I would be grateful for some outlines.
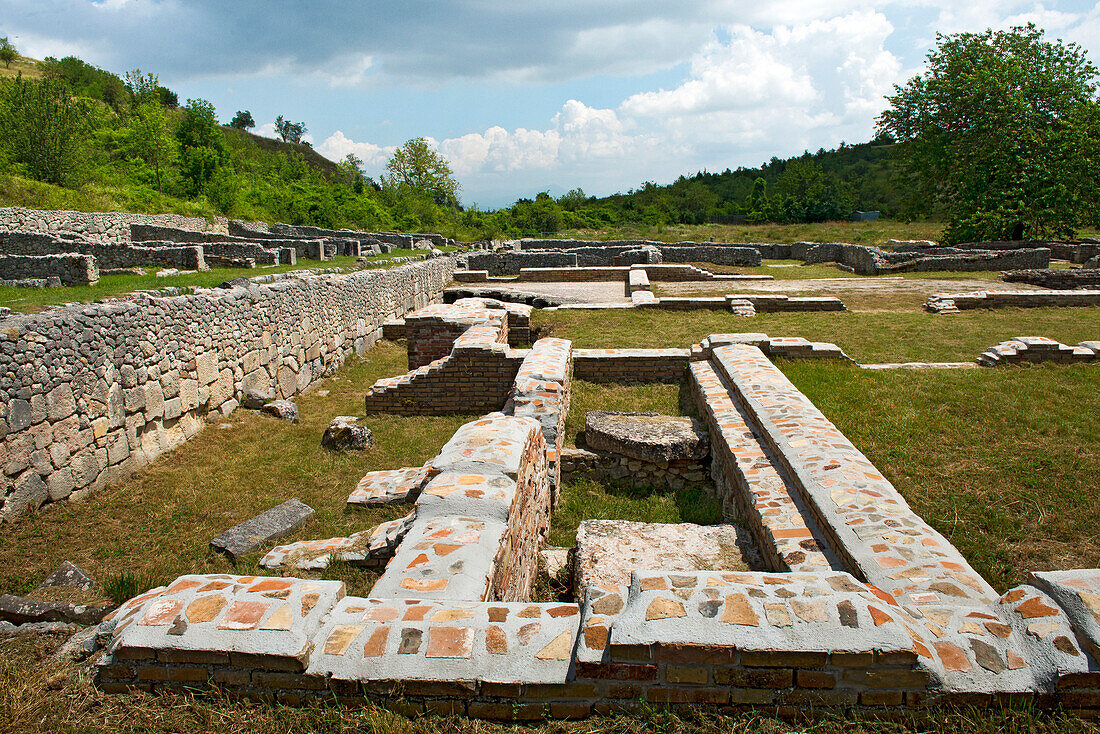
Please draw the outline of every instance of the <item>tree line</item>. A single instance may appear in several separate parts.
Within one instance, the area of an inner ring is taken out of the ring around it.
[[[1043,31],[1032,25],[1004,30],[939,36],[923,72],[894,90],[876,124],[876,140],[767,163],[758,168],[695,173],[663,186],[650,181],[625,193],[593,198],[578,187],[556,198],[545,192],[491,212],[461,205],[459,185],[448,162],[422,138],[412,138],[393,154],[378,181],[368,177],[354,154],[335,164],[316,154],[306,140],[307,125],[278,116],[273,125],[281,143],[247,133],[257,124],[248,110],[238,110],[227,125],[220,125],[211,102],[189,98],[184,104],[153,75],[136,70],[120,77],[72,57],[43,61],[41,79],[14,78],[0,82],[0,167],[9,173],[65,187],[96,186],[123,193],[128,205],[153,208],[185,204],[200,212],[328,227],[431,229],[468,237],[489,238],[571,230],[608,230],[627,225],[697,224],[742,216],[749,223],[816,222],[849,218],[854,210],[878,210],[894,218],[927,217],[947,220],[946,241],[1072,236],[1081,229],[1100,225],[1100,105],[1097,100],[1097,69],[1078,45],[1046,40]],[[7,39],[0,39],[0,63],[16,53]]]

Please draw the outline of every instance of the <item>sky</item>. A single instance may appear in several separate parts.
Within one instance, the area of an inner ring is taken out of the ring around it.
[[[490,209],[548,190],[554,197],[579,186],[587,195],[604,195],[705,170],[719,171],[873,138],[874,120],[895,85],[918,73],[937,35],[1035,22],[1052,37],[1077,42],[1100,62],[1100,3],[1089,0],[874,0],[373,0],[0,0],[0,36],[8,35],[21,53],[37,58],[72,55],[119,74],[135,68],[154,73],[183,99],[209,99],[226,123],[237,110],[250,110],[261,134],[273,136],[275,116],[306,123],[314,148],[334,161],[355,152],[368,175],[378,177],[393,150],[412,137],[426,137],[448,159],[460,184],[462,203]]]

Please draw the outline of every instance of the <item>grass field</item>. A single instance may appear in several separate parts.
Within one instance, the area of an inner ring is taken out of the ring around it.
[[[145,274],[132,273],[102,276],[94,285],[39,289],[31,288],[0,287],[0,306],[6,306],[20,312],[36,312],[46,306],[72,302],[91,302],[145,290],[157,290],[169,287],[213,287],[237,277],[253,277],[302,270],[337,268],[353,269],[359,266],[355,257],[338,257],[331,261],[303,261],[295,265],[283,265],[250,269],[212,268],[206,271],[187,273],[172,277],[156,278],[157,267],[144,268]],[[372,262],[385,262],[397,257],[423,254],[412,250],[395,249],[389,253],[366,258]]]
[[[1080,308],[1049,308],[977,310],[946,316],[916,311],[896,313],[877,312],[763,313],[749,320],[726,312],[706,311],[609,310],[605,311],[566,310],[550,312],[536,311],[532,321],[542,336],[557,336],[572,339],[575,348],[636,348],[687,347],[710,334],[746,331],[767,333],[771,336],[797,336],[839,344],[854,360],[863,363],[921,361],[971,361],[990,346],[1015,336],[1042,335],[1070,344],[1100,337],[1100,307]]]

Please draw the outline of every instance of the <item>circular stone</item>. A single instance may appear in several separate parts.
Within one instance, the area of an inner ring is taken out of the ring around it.
[[[652,463],[665,463],[673,461],[699,461],[709,454],[708,433],[701,422],[693,418],[665,416],[654,413],[632,413],[608,411],[591,411],[586,414],[585,441],[589,448],[610,452]]]

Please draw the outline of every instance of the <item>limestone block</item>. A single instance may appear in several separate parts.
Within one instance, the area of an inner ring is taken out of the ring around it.
[[[152,420],[164,416],[164,397],[162,385],[159,381],[148,381],[144,387],[145,393],[145,416],[147,420]]]
[[[199,406],[198,391],[199,384],[197,380],[191,379],[184,379],[180,381],[180,393],[181,407],[182,411],[186,413],[194,410]]]
[[[69,496],[75,488],[75,481],[71,470],[68,466],[56,471],[50,475],[47,481],[48,494],[51,501],[58,501]]]
[[[211,549],[224,554],[234,561],[258,549],[262,543],[279,538],[299,528],[314,514],[314,510],[296,499],[291,499],[222,533],[210,542]]]
[[[208,385],[213,382],[218,378],[218,358],[216,352],[204,352],[196,356],[196,374],[199,386],[203,386]]]
[[[68,417],[74,413],[76,409],[76,405],[70,383],[63,383],[51,391],[47,396],[47,417],[52,422],[58,421]]]
[[[48,499],[48,487],[36,470],[30,468],[16,479],[12,493],[7,497],[2,509],[4,517],[11,519],[30,509],[36,509]]]

